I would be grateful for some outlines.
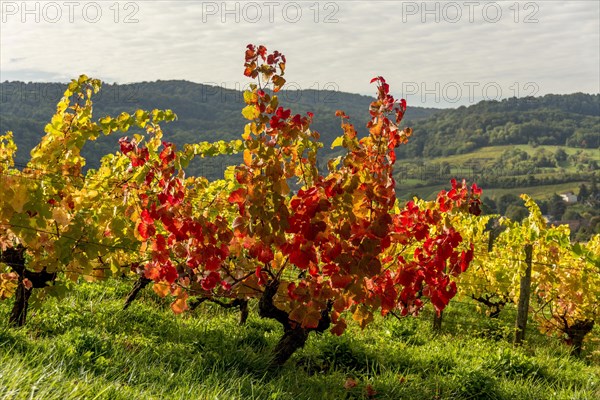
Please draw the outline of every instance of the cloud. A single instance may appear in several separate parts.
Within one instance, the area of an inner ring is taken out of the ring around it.
[[[600,92],[600,2],[576,1],[567,2],[476,2],[469,6],[464,2],[341,1],[333,2],[166,2],[81,2],[70,16],[63,7],[61,18],[53,23],[47,20],[57,17],[40,2],[38,13],[5,12],[0,26],[1,42],[0,68],[2,79],[39,80],[69,79],[85,72],[108,81],[129,82],[174,79],[219,83],[233,88],[247,82],[241,74],[243,48],[249,43],[264,43],[271,49],[278,49],[288,56],[287,78],[304,88],[322,88],[329,83],[344,91],[371,94],[370,77],[384,75],[399,95],[406,83],[416,83],[420,90],[412,98],[422,102],[424,92],[441,92],[444,87],[462,87],[465,96],[473,82],[478,84],[478,98],[484,85],[499,85],[503,97],[525,93],[526,84],[535,84],[539,93]],[[20,2],[2,2],[2,8],[8,3],[21,7]],[[431,94],[423,99],[429,104],[435,96]]]

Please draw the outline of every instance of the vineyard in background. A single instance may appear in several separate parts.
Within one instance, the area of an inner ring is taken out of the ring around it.
[[[242,322],[247,319],[249,300],[262,318],[275,321],[284,331],[273,351],[271,363],[280,366],[304,346],[311,332],[342,334],[350,323],[365,328],[377,314],[397,319],[419,314],[428,303],[434,308],[434,330],[443,328],[445,307],[452,301],[477,303],[493,320],[509,305],[517,310],[513,341],[519,345],[526,337],[526,323],[531,316],[543,332],[560,337],[579,356],[600,315],[600,235],[585,243],[571,243],[568,226],[548,226],[533,199],[522,196],[530,215],[518,223],[497,215],[480,215],[480,188],[452,181],[450,190],[440,192],[435,201],[414,200],[401,205],[396,198],[393,174],[397,147],[407,142],[413,130],[399,127],[407,104],[392,97],[385,79],[376,77],[377,99],[370,105],[369,135],[360,139],[347,114],[338,111],[343,132],[331,147],[342,147],[345,153],[329,162],[325,173],[317,168],[320,134],[310,128],[313,114],[297,115],[280,105],[276,94],[285,83],[285,56],[251,44],[245,54],[244,74],[255,82],[244,94],[243,116],[249,121],[239,140],[191,143],[179,150],[165,140],[161,125],[177,118],[171,110],[142,110],[94,119],[92,97],[101,89],[101,81],[83,76],[71,82],[27,165],[14,165],[15,147],[11,131],[0,137],[0,176],[3,192],[0,201],[0,299],[14,303],[8,322],[15,327],[25,325],[30,302],[43,308],[46,296],[63,296],[78,284],[132,276],[135,282],[123,306],[131,304],[143,288],[150,285],[156,294],[170,299],[170,307],[177,315],[206,302],[241,309]],[[226,169],[223,179],[210,181],[202,176],[186,176],[183,169],[195,158],[242,153],[244,163]],[[80,152],[91,140],[118,132],[131,135],[120,140],[120,150],[103,157],[99,168],[82,172],[86,161]]]

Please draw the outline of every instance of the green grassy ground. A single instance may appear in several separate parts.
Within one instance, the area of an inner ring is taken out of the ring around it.
[[[476,162],[482,168],[494,168],[493,166],[500,158],[504,151],[517,148],[526,152],[531,156],[543,148],[551,156],[561,147],[569,156],[581,151],[586,158],[600,162],[600,152],[596,149],[584,149],[561,146],[542,145],[534,147],[530,145],[508,145],[504,146],[493,146],[480,148],[471,153],[426,159],[412,160],[398,160],[397,173],[413,164],[424,163],[431,166],[447,163],[452,167],[452,173],[459,175],[471,172],[463,167],[469,163]],[[539,200],[546,200],[556,193],[563,193],[569,191],[577,192],[580,184],[589,182],[579,181],[566,183],[534,186],[530,187],[505,188],[483,187],[484,195],[493,198],[509,193],[518,195],[522,193],[526,193]],[[427,199],[433,199],[441,189],[448,186],[447,184],[426,185],[427,174],[421,179],[398,177],[397,182],[398,195],[403,199],[412,194],[416,194],[420,197]],[[567,174],[577,174],[577,169],[575,163],[562,162],[558,168],[545,168],[540,172],[532,175],[538,179],[546,179],[556,177],[560,178]],[[515,176],[515,178],[522,178],[525,176]],[[473,178],[477,183],[477,175]]]
[[[528,331],[528,344],[515,350],[509,342],[514,314],[509,308],[497,322],[478,314],[470,303],[454,302],[444,315],[444,331],[437,336],[430,331],[431,312],[425,312],[418,318],[379,318],[364,331],[353,325],[341,338],[330,335],[311,336],[306,347],[293,356],[284,368],[273,370],[268,369],[269,352],[281,334],[279,324],[261,319],[253,312],[246,326],[238,327],[236,313],[203,304],[193,315],[173,316],[167,303],[148,290],[126,311],[122,310],[123,299],[132,283],[112,281],[104,284],[82,284],[65,299],[46,301],[40,309],[32,310],[27,327],[11,330],[6,325],[11,302],[0,303],[0,399],[319,399],[533,399],[600,399],[600,355],[598,343],[587,344],[583,359],[571,359],[566,348],[554,339],[544,337],[533,328]]]
[[[483,188],[483,196],[497,199],[503,195],[511,193],[516,195],[527,194],[538,200],[548,200],[555,194],[568,192],[569,191],[577,193],[578,189],[582,182],[572,182],[568,183],[551,185],[544,185],[528,187],[504,189],[506,188]],[[399,190],[399,197],[407,196],[409,194],[417,194],[420,198],[429,199],[434,199],[444,186],[435,185]],[[450,187],[449,182],[445,187],[447,191]]]
[[[501,145],[499,146],[493,146],[483,147],[473,152],[469,153],[436,158],[430,160],[437,162],[447,162],[451,164],[461,164],[476,159],[488,159],[492,160],[500,157],[504,151],[517,148],[526,152],[532,157],[535,153],[535,152],[543,149],[549,154],[554,154],[561,147],[569,156],[580,151],[592,160],[600,161],[600,152],[596,149],[586,149],[562,146],[544,145],[535,146],[527,145]]]

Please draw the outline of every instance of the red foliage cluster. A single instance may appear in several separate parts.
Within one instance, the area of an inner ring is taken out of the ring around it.
[[[243,96],[247,105],[243,113],[250,121],[243,136],[245,143],[244,162],[236,168],[230,191],[224,195],[223,213],[214,216],[194,210],[180,171],[174,171],[177,156],[172,144],[164,143],[159,156],[149,157],[147,149],[123,138],[121,151],[129,156],[135,168],[150,162],[145,182],[149,193],[144,195],[138,228],[139,235],[152,247],[152,260],[144,266],[145,277],[171,285],[171,292],[182,298],[182,288],[233,298],[263,297],[269,286],[279,287],[274,302],[303,328],[317,328],[325,311],[329,309],[334,333],[341,334],[346,326],[343,313],[349,312],[362,327],[371,320],[373,311],[378,310],[384,315],[393,310],[406,314],[418,312],[427,296],[438,310],[442,310],[456,293],[456,286],[450,277],[465,271],[473,257],[473,248],[463,244],[460,234],[448,222],[447,214],[459,212],[480,213],[480,189],[452,181],[452,190],[439,193],[436,201],[425,205],[409,202],[401,209],[397,206],[393,168],[396,158],[395,149],[408,140],[413,130],[398,128],[406,110],[406,101],[394,99],[384,78],[375,77],[378,96],[370,105],[369,135],[359,140],[348,116],[338,110],[343,131],[342,144],[347,151],[324,175],[316,167],[319,134],[311,130],[312,114],[302,116],[280,106],[276,95],[268,95],[264,89],[271,83],[275,93],[284,84],[285,56],[278,52],[269,53],[264,46],[248,45],[245,56],[244,75],[260,81],[262,86],[254,84]],[[295,180],[302,188],[290,196],[288,183]],[[159,187],[159,194],[150,194],[154,187]]]

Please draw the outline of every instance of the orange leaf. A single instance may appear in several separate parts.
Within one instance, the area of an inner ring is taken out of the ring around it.
[[[346,321],[345,323],[344,319],[340,319],[331,330],[331,333],[336,335],[339,336],[344,332],[347,326]]]
[[[356,380],[352,378],[348,378],[344,384],[344,388],[347,389],[351,389],[357,386],[358,384]]]
[[[371,312],[363,305],[358,305],[353,315],[353,319],[363,328],[370,322],[373,320],[373,316]]]
[[[228,199],[229,203],[232,203],[241,204],[245,202],[247,193],[245,188],[239,188],[231,193]]]
[[[289,315],[289,319],[296,322],[301,323],[303,323],[302,322],[306,315],[306,309],[303,305],[299,305],[292,310]]]
[[[186,310],[188,309],[187,301],[186,301],[188,297],[187,292],[183,292],[170,306],[172,310],[175,314],[180,314]]]
[[[365,391],[368,398],[373,398],[376,396],[377,392],[372,386],[373,385],[368,384],[365,388]]]
[[[302,320],[302,324],[303,328],[317,328],[318,325],[321,318],[321,313],[317,310],[313,309],[309,309],[305,316],[306,317]]]
[[[28,290],[32,289],[33,286],[31,281],[27,278],[24,278],[22,282],[24,287]]]
[[[161,297],[165,297],[169,293],[170,289],[170,285],[168,283],[164,282],[153,283],[155,284],[152,287],[154,291],[157,295]]]
[[[244,162],[247,166],[251,166],[252,162],[252,154],[247,148],[245,151],[244,149],[243,158]]]

